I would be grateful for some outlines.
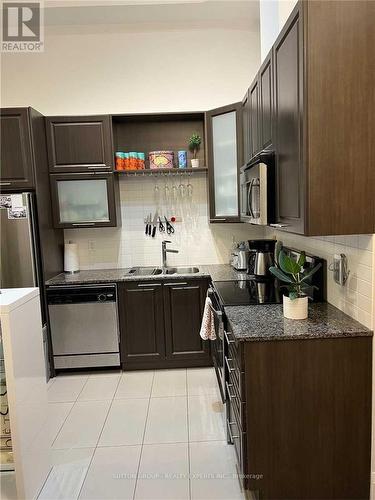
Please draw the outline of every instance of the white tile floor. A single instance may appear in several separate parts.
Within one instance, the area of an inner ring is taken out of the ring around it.
[[[39,497],[44,500],[103,499],[170,500],[244,500],[236,475],[234,449],[225,441],[224,411],[219,394],[213,368],[194,369],[127,372],[112,372],[63,375],[50,381],[48,390],[50,415],[48,431],[51,443],[53,467]]]

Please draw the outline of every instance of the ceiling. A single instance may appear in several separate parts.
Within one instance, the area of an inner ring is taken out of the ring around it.
[[[259,31],[259,0],[146,0],[132,1],[110,0],[45,0],[45,15],[44,22],[46,27],[69,27],[82,26],[94,30],[104,26],[121,26],[121,30],[130,31],[169,30],[203,28],[218,28],[239,29],[253,31]]]

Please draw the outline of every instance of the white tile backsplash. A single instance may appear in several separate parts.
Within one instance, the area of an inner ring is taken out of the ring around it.
[[[362,235],[315,237],[306,237],[273,230],[266,228],[268,237],[274,236],[283,242],[285,246],[289,246],[312,253],[326,259],[328,267],[332,262],[334,254],[344,253],[348,259],[348,268],[351,272],[344,288],[333,281],[333,273],[328,270],[327,275],[327,300],[331,303],[369,328],[373,328],[373,304],[374,300],[373,293],[373,256],[375,241],[375,235]]]

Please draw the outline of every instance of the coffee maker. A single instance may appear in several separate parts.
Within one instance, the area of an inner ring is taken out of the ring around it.
[[[263,280],[268,279],[273,277],[269,270],[270,267],[274,265],[274,257],[276,240],[272,239],[261,239],[257,240],[250,240],[248,241],[250,253],[249,254],[247,273],[256,279]]]

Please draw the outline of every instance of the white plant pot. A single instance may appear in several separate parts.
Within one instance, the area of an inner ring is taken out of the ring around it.
[[[191,159],[191,167],[194,168],[199,168],[199,159]]]
[[[308,296],[299,298],[293,300],[286,296],[283,296],[283,307],[284,317],[289,319],[300,320],[308,318]]]

